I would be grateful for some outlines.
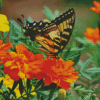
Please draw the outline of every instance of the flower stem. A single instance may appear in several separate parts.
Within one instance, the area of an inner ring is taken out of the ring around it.
[[[100,35],[100,13],[99,15],[99,19],[98,23],[99,33]]]

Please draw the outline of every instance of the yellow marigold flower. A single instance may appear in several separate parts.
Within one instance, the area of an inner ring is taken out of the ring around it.
[[[0,81],[3,80],[3,84],[8,88],[8,87],[11,88],[12,88],[13,84],[14,84],[14,80],[10,78],[11,77],[6,74],[5,77],[0,77]],[[18,84],[14,91],[16,94],[17,99],[18,98],[21,97],[21,95],[19,90],[19,86]],[[29,94],[36,95],[36,92],[33,92],[33,91],[35,87],[32,87],[32,91],[31,89],[32,93]],[[26,92],[25,94],[25,90],[22,95],[22,96],[26,97],[27,97]],[[4,92],[1,90],[0,88],[0,92]],[[25,79],[25,81],[26,81],[26,80]],[[24,81],[23,80],[23,82],[24,82]]]
[[[10,30],[10,28],[8,24],[9,24],[9,21],[8,21],[6,16],[2,14],[0,14],[0,31],[5,32]]]
[[[90,7],[90,11],[91,10],[99,14],[100,14],[100,2],[94,1],[93,2],[93,3],[95,7]]]

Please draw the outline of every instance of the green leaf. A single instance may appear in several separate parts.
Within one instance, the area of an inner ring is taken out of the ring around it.
[[[100,68],[88,68],[90,69],[86,69],[85,72],[90,73],[100,73]]]
[[[57,10],[55,10],[54,15],[55,19],[59,14],[59,11]]]
[[[87,41],[84,37],[83,39],[79,37],[74,38],[79,42],[83,44],[86,44],[87,42]]]
[[[79,97],[79,100],[83,100],[82,97]]]
[[[3,79],[0,83],[0,90],[3,84]]]
[[[100,100],[100,99],[96,97],[96,100]]]
[[[44,84],[43,83],[43,79],[42,79],[40,80],[39,80],[35,87],[35,90],[40,87],[40,85]]]
[[[12,86],[12,91],[16,88],[19,82],[20,81],[14,81],[13,88]]]
[[[50,10],[51,9],[46,6],[44,6],[44,10],[43,11],[44,15],[48,18],[49,21],[53,20],[54,18],[58,16],[59,12],[56,10],[53,15],[53,12]]]
[[[81,65],[81,70],[84,70],[90,63],[92,59],[91,58],[87,60],[83,65],[82,67]]]
[[[23,83],[22,84],[22,79],[19,79],[19,90],[21,94],[21,96],[24,90]]]
[[[49,100],[51,100],[55,91],[56,87],[56,84],[52,84],[51,87],[49,96]]]
[[[83,66],[83,64],[81,60],[78,62],[79,67],[80,66]]]
[[[77,89],[77,90],[81,88],[83,86],[78,86],[73,89]]]
[[[6,38],[8,34],[8,32],[4,32],[3,35],[4,33],[4,38]]]
[[[14,35],[14,25],[12,23],[10,26],[9,38],[9,42],[13,41],[12,40],[12,36]]]
[[[85,73],[81,71],[80,70],[81,75],[90,80],[92,80],[92,78],[88,75]]]
[[[0,33],[0,39],[4,39],[3,38],[1,34],[1,31]]]
[[[31,86],[30,84],[30,80],[28,78],[27,81],[27,92]]]
[[[0,0],[0,10],[2,6],[2,0]]]
[[[30,16],[26,19],[30,22],[33,22],[32,18]]]

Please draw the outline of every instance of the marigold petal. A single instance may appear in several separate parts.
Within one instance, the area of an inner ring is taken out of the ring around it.
[[[3,24],[0,26],[0,31],[5,32],[9,31],[10,29],[9,25]]]
[[[62,80],[58,83],[57,84],[57,85],[62,87],[63,89],[68,90],[70,88],[70,84],[69,83]]]
[[[2,46],[3,40],[0,39],[0,46],[1,44]]]
[[[99,14],[100,14],[100,3],[96,1],[93,1],[93,3],[95,7],[90,7],[90,11],[91,10]]]
[[[33,95],[36,95],[36,92],[32,92],[29,94]]]
[[[10,43],[0,45],[0,51],[5,51],[11,48],[12,47],[14,46],[9,42]],[[1,42],[2,44],[2,41]]]
[[[15,49],[16,47],[16,52],[19,54],[24,54],[24,51],[28,51],[28,50],[23,44],[20,44],[16,45]]]
[[[44,83],[48,85],[49,85],[54,82],[50,80],[52,79],[48,76],[45,76],[47,77],[43,77],[45,78]]]
[[[10,30],[10,29],[9,25],[6,24],[9,24],[9,21],[7,21],[7,17],[5,15],[1,14],[0,15],[0,31],[1,31],[5,32]]]
[[[23,72],[19,71],[18,75],[21,79],[25,79],[25,74]]]
[[[98,8],[92,7],[90,7],[90,10],[95,11],[93,12],[98,13],[100,12],[96,9]]]
[[[93,1],[94,6],[98,8],[99,10],[100,8],[100,3],[96,1]]]
[[[87,28],[85,33],[83,34],[85,35],[87,40],[92,42],[96,44],[97,44],[98,40],[99,42],[100,40],[99,28],[97,27],[96,29],[88,28]]]

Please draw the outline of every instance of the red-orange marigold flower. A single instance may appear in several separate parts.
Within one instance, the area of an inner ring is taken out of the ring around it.
[[[90,7],[90,11],[91,10],[99,14],[100,14],[100,3],[96,1],[93,1],[93,3],[95,7]]]
[[[0,55],[5,53],[5,51],[6,51],[12,47],[13,47],[13,44],[12,46],[10,42],[6,44],[2,42],[4,41],[0,39]],[[0,65],[5,62],[2,61],[2,59],[4,58],[0,59]]]
[[[16,46],[16,52],[12,52],[11,50],[11,52],[7,52],[6,55],[3,55],[1,56],[5,58],[3,59],[5,63],[4,66],[4,71],[5,73],[10,75],[10,77],[16,81],[20,79],[18,78],[24,79],[26,75],[26,78],[31,79],[36,75],[42,71],[38,68],[42,66],[43,58],[42,60],[43,55],[41,54],[37,54],[35,55],[26,48],[23,44],[20,44]]]
[[[42,73],[36,77],[38,78],[36,79],[40,79],[44,78],[44,80],[45,78],[44,83],[49,85],[49,84],[53,83],[53,82],[57,84],[57,86],[61,86],[62,88],[66,90],[70,88],[70,83],[74,83],[77,79],[79,77],[78,72],[73,72],[75,69],[71,66],[75,63],[71,60],[65,61],[64,60],[60,58],[61,59],[52,58],[51,60],[48,56],[44,62],[44,64],[42,68],[41,69]]]
[[[85,35],[87,40],[92,42],[96,44],[97,44],[98,41],[100,41],[100,37],[99,28],[98,27],[96,28],[97,29],[87,28],[85,33],[83,34]]]

